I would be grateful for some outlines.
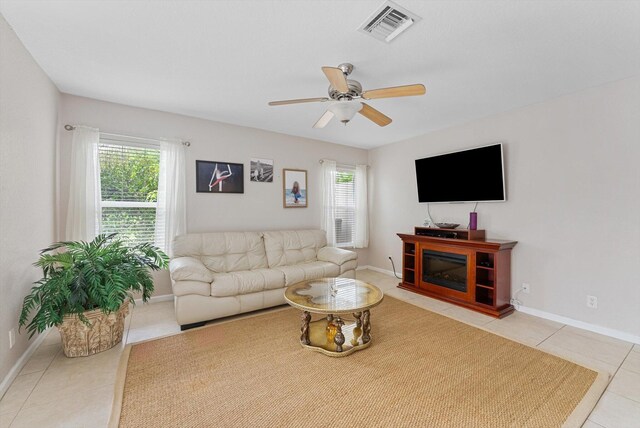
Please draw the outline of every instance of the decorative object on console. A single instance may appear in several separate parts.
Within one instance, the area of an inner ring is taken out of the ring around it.
[[[435,223],[435,224],[438,228],[449,229],[454,229],[461,225],[460,224],[452,223]]]
[[[472,230],[477,230],[477,211],[476,213],[475,211],[470,213],[469,229]]]
[[[251,158],[250,163],[250,181],[257,182],[273,182],[273,176],[274,168],[273,170],[274,161],[269,159]]]
[[[244,165],[236,163],[211,161],[196,160],[196,192],[201,193],[244,193]]]
[[[143,303],[149,299],[155,288],[149,271],[166,268],[168,258],[162,251],[150,244],[142,244],[130,247],[112,235],[98,235],[92,242],[59,242],[43,250],[35,265],[43,269],[43,277],[25,298],[19,321],[21,327],[26,325],[31,338],[36,332],[40,333],[52,326],[57,326],[61,336],[64,353],[68,357],[88,356],[109,349],[121,341],[124,329],[124,321],[129,309],[129,302],[133,302],[132,292],[142,293]]]
[[[289,169],[283,169],[283,204],[284,208],[292,208],[307,207],[307,170]]]

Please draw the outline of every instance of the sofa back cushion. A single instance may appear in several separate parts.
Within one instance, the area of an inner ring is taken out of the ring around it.
[[[321,230],[294,230],[290,231],[274,231],[264,232],[264,242],[269,268],[294,265],[300,263],[316,261],[318,249],[327,246],[326,233]]]
[[[217,273],[240,271],[256,269],[267,268],[267,260],[261,232],[220,232],[218,233],[197,233],[182,235],[175,238],[173,242],[173,257],[193,257],[198,259],[210,270]]]

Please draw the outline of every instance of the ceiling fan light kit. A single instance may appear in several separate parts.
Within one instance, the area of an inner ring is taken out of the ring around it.
[[[358,81],[347,78],[355,68],[351,63],[344,63],[336,67],[322,67],[323,72],[329,81],[328,93],[329,97],[297,99],[277,101],[267,103],[271,106],[316,102],[330,102],[328,109],[313,126],[313,128],[324,128],[334,116],[345,125],[358,113],[382,127],[390,124],[393,120],[372,107],[357,100],[423,95],[427,92],[423,84],[416,84],[363,91],[362,86]]]
[[[338,101],[332,102],[328,108],[328,110],[332,112],[339,121],[346,125],[355,115],[358,112],[362,109],[363,105],[361,102],[355,101],[348,101]]]

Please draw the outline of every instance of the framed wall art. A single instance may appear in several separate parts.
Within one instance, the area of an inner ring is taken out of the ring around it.
[[[284,208],[298,208],[307,207],[307,170],[287,169],[283,169],[283,204]]]
[[[196,192],[201,193],[244,193],[244,165],[236,163],[211,161],[196,160]]]
[[[255,182],[273,182],[273,169],[274,161],[269,159],[251,158],[250,163],[250,181]]]

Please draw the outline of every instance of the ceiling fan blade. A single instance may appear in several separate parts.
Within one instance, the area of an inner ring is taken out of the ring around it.
[[[358,112],[370,120],[382,127],[386,126],[392,122],[392,119],[388,117],[379,111],[373,108],[366,103],[362,103],[362,109]]]
[[[340,68],[332,67],[328,67],[326,66],[321,68],[328,79],[332,87],[342,93],[346,93],[350,91],[347,83],[346,77],[343,72]]]
[[[329,101],[329,98],[323,97],[319,97],[321,98],[317,98],[295,99],[289,100],[273,101],[268,103],[268,105],[273,106],[274,106],[303,103],[316,102],[322,102]]]
[[[313,128],[324,128],[330,121],[334,116],[334,113],[328,110],[318,119],[318,120],[313,126]]]
[[[412,85],[407,85],[395,87],[384,88],[365,91],[362,94],[362,98],[367,99],[371,99],[386,98],[395,97],[412,96],[423,95],[426,93],[426,89],[424,85],[420,84],[414,84]]]

